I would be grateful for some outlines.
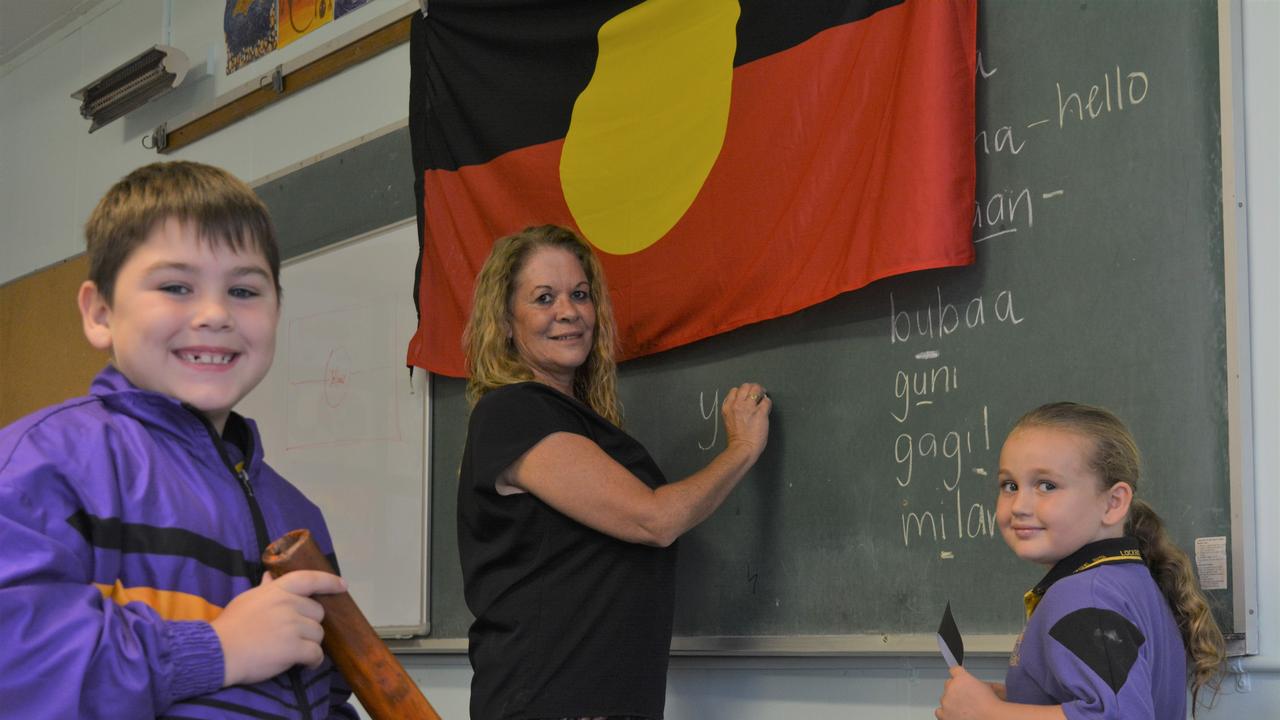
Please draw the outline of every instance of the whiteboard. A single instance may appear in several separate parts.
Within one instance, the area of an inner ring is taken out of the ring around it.
[[[383,637],[421,635],[429,632],[428,509],[429,501],[426,444],[428,397],[425,372],[408,373],[404,352],[418,322],[413,302],[413,272],[419,250],[415,222],[411,219],[289,261],[281,270],[283,299],[274,364],[268,375],[237,409],[260,425],[267,462],[321,507],[331,532],[342,575],[347,579],[352,597]]]

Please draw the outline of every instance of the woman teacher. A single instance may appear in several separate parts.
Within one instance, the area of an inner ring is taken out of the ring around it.
[[[474,670],[470,713],[474,720],[567,718],[662,718],[672,628],[676,539],[710,515],[757,460],[767,441],[771,402],[760,384],[746,383],[730,390],[721,408],[728,440],[726,449],[699,472],[670,484],[644,448],[622,430],[614,360],[615,326],[605,280],[591,248],[569,229],[542,225],[498,240],[477,278],[472,313],[464,335],[472,410],[459,481],[458,532],[466,602],[476,619],[469,631],[469,655]]]

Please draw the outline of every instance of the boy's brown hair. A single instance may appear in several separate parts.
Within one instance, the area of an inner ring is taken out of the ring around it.
[[[226,247],[238,253],[250,248],[259,251],[268,262],[279,298],[280,255],[275,232],[267,208],[248,185],[220,168],[189,161],[156,162],[131,172],[110,188],[96,206],[85,225],[86,244],[90,262],[89,277],[109,307],[113,300],[114,285],[120,270],[135,248],[144,242],[156,225],[171,218],[194,224],[202,241]]]

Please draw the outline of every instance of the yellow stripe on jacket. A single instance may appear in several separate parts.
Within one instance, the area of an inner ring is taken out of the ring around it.
[[[210,621],[219,616],[223,608],[213,604],[196,595],[175,591],[167,591],[143,586],[125,588],[118,579],[115,584],[94,583],[104,597],[122,606],[132,602],[141,602],[152,608],[164,619],[174,621]]]

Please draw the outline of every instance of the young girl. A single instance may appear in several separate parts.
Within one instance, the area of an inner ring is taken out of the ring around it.
[[[960,667],[953,668],[935,715],[939,720],[1068,718],[1082,719],[1185,718],[1187,685],[1191,686],[1193,714],[1200,690],[1207,685],[1216,692],[1224,655],[1224,640],[1195,579],[1188,556],[1171,542],[1158,515],[1136,495],[1141,461],[1134,439],[1122,422],[1107,410],[1073,403],[1055,403],[1032,410],[1015,424],[1001,451],[996,519],[1005,540],[1018,557],[1051,567],[1048,573],[1025,597],[1028,621],[1013,650],[1005,685],[983,683]]]

